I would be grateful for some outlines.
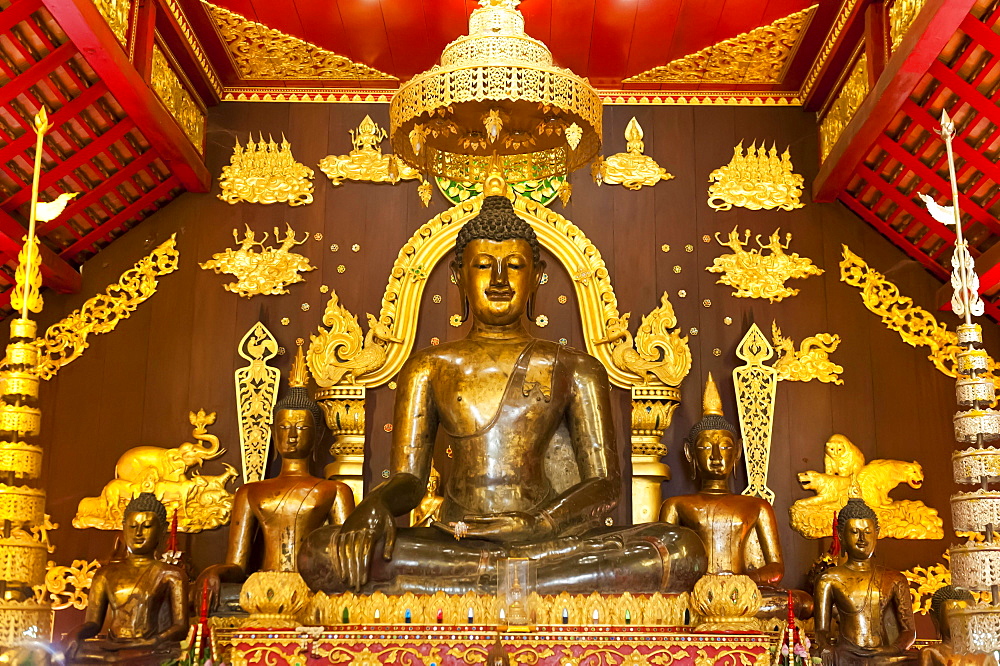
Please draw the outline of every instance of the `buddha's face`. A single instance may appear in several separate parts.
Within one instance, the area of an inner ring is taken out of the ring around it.
[[[739,450],[734,440],[733,434],[725,430],[703,430],[699,434],[693,448],[692,458],[701,479],[728,479],[733,472],[736,463],[739,457]]]
[[[511,239],[499,242],[485,239],[474,239],[467,244],[463,253],[463,264],[456,272],[456,277],[468,300],[472,316],[480,322],[494,326],[503,326],[516,323],[525,311],[529,298],[538,287],[544,263],[534,264],[531,245],[524,239]]]
[[[309,410],[299,409],[281,409],[276,412],[274,420],[275,446],[281,458],[305,458],[309,456],[312,450],[315,427],[313,416]]]
[[[131,554],[138,555],[149,555],[154,552],[159,543],[164,526],[160,519],[155,513],[148,511],[131,511],[124,517],[123,526],[124,539],[126,547]]]
[[[875,522],[869,518],[853,518],[848,520],[842,534],[842,542],[845,552],[850,560],[860,561],[869,559],[873,556],[877,539],[877,533]]]

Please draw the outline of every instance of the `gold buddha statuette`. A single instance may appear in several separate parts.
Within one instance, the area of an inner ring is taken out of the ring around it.
[[[389,479],[371,491],[340,529],[324,528],[311,535],[299,556],[299,570],[311,588],[328,592],[348,590],[427,593],[496,592],[498,564],[505,558],[526,557],[535,560],[537,593],[689,591],[704,570],[704,546],[691,530],[658,524],[612,529],[603,524],[620,499],[621,485],[607,373],[599,361],[586,353],[530,336],[524,323],[544,271],[535,231],[516,214],[508,198],[499,195],[490,179],[480,213],[458,232],[452,272],[465,300],[465,316],[473,319],[468,337],[415,352],[400,371],[393,423]],[[397,528],[394,520],[419,506],[426,493],[434,446],[439,433],[455,451],[450,472],[442,481],[441,517],[430,527]]]
[[[181,568],[158,560],[155,551],[167,526],[166,509],[152,493],[141,493],[126,506],[123,521],[123,539],[127,554],[123,560],[110,562],[96,572],[89,592],[85,622],[67,634],[66,658],[69,663],[103,663],[160,664],[179,655],[179,642],[188,632],[187,574]],[[104,637],[97,636],[106,625]],[[170,618],[163,627],[164,617]]]
[[[952,585],[948,585],[936,590],[931,599],[930,616],[941,642],[921,648],[919,660],[920,666],[996,666],[997,662],[991,654],[960,654],[954,652],[949,620],[953,610],[974,601],[972,594],[967,590],[957,588]]]
[[[703,396],[703,418],[691,430],[684,444],[685,457],[693,467],[696,480],[700,481],[700,491],[695,494],[670,497],[661,506],[660,521],[693,529],[705,544],[708,556],[708,574],[745,574],[759,586],[763,602],[758,618],[783,618],[787,615],[788,593],[779,588],[784,574],[784,564],[774,510],[770,503],[761,498],[733,493],[730,488],[730,480],[741,455],[741,448],[737,442],[736,429],[725,419],[717,386],[709,373]],[[804,591],[792,590],[796,615],[802,620],[812,615],[812,597]],[[751,566],[748,555],[751,539],[757,539],[764,561],[758,567]]]
[[[820,575],[815,586],[815,612],[816,650],[826,666],[875,666],[912,662],[915,657],[909,650],[916,638],[915,628],[908,582],[902,574],[876,565],[874,560],[878,531],[878,519],[874,511],[860,498],[852,497],[839,513],[837,527],[841,544],[847,557],[845,564],[829,568]],[[831,630],[834,611],[837,615],[839,628],[835,635]]]
[[[242,583],[250,573],[248,568],[254,544],[253,537],[258,528],[262,533],[259,547],[263,548],[261,571],[280,572],[297,572],[297,554],[307,534],[326,524],[341,525],[354,506],[353,495],[349,487],[342,482],[317,478],[310,473],[310,462],[315,442],[322,438],[324,422],[320,408],[310,397],[307,387],[308,371],[299,345],[290,373],[288,393],[275,405],[273,430],[275,448],[282,462],[279,476],[246,484],[238,489],[234,501],[226,562],[206,568],[198,578],[196,589],[200,591],[207,582],[213,610],[217,608],[221,583]],[[223,595],[225,604],[231,610],[238,609],[237,595],[239,590],[236,586]]]

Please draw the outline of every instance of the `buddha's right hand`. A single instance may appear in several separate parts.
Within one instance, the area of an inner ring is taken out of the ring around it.
[[[394,516],[376,496],[372,495],[361,502],[349,516],[330,543],[331,557],[336,574],[344,583],[346,587],[359,591],[368,581],[373,549],[378,542],[384,541],[382,556],[386,561],[391,560],[395,542],[396,532]]]

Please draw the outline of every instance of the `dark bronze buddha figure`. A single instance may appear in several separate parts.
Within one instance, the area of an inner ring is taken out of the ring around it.
[[[970,591],[946,585],[933,593],[929,614],[940,639],[940,643],[928,645],[920,650],[920,666],[996,666],[997,662],[991,654],[961,654],[954,651],[949,619],[953,610],[975,601]]]
[[[348,590],[429,593],[496,592],[498,562],[509,557],[528,557],[535,561],[538,593],[688,591],[705,570],[704,546],[692,531],[656,523],[626,528],[606,528],[605,519],[620,500],[621,481],[611,413],[609,380],[602,364],[591,355],[530,336],[523,323],[545,268],[533,229],[517,216],[506,196],[485,196],[480,214],[468,222],[458,234],[452,271],[473,321],[468,337],[415,352],[398,375],[389,479],[369,493],[340,529],[326,527],[311,534],[299,557],[300,572],[312,589],[333,592]],[[396,528],[394,519],[416,508],[425,494],[435,441],[440,432],[455,451],[451,472],[444,481],[440,521],[423,528]]]

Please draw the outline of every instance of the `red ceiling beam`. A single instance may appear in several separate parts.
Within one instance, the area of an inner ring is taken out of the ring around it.
[[[91,0],[43,0],[45,5],[65,32],[100,78],[107,83],[113,95],[126,114],[132,117],[150,144],[160,155],[170,172],[175,175],[187,190],[197,192],[209,191],[211,177],[201,155],[181,128],[163,105],[157,95],[132,66],[116,38]]]
[[[77,53],[72,42],[66,42],[58,47],[38,61],[11,81],[0,87],[0,105],[6,104],[36,84],[58,67],[64,64]]]
[[[41,6],[40,0],[19,0],[0,12],[0,32],[6,32],[19,23],[29,18],[32,13],[38,10]]]
[[[78,293],[81,286],[81,277],[78,271],[48,248],[44,243],[40,243],[41,271],[44,285],[49,287],[61,293]],[[27,232],[17,221],[0,211],[0,252],[15,261],[17,256],[23,245],[23,238]]]
[[[884,72],[859,108],[822,165],[813,185],[813,201],[826,202],[836,199],[847,185],[857,165],[863,161],[878,137],[892,119],[975,4],[975,0],[928,0],[887,64]]]
[[[102,96],[108,92],[107,86],[102,82],[98,82],[83,91],[70,102],[57,110],[50,118],[53,127],[59,127],[73,119],[76,115],[98,100]],[[30,148],[35,144],[36,136],[33,131],[26,131],[18,137],[0,149],[0,162],[7,162]],[[53,155],[54,160],[59,156]]]

